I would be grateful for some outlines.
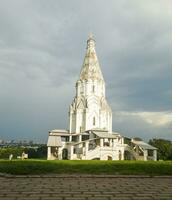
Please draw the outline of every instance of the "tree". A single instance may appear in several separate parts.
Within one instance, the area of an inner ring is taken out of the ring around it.
[[[22,153],[25,149],[22,147],[3,147],[5,148],[0,148],[0,158],[4,159],[5,158],[9,158],[9,155],[12,154],[13,154],[13,158],[17,158],[17,156],[21,156]]]
[[[158,160],[172,160],[172,141],[163,139],[151,139],[153,140],[149,140],[149,144],[157,148],[158,150],[158,155],[157,153]]]
[[[38,156],[38,157],[42,158],[46,158],[47,156],[47,145],[43,144],[39,146],[37,150]]]

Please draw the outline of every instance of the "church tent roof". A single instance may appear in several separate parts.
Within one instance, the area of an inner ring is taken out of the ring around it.
[[[54,136],[50,135],[48,138],[48,141],[47,146],[55,147],[60,146],[62,146],[61,139],[61,137],[59,136]]]
[[[49,135],[56,136],[69,136],[69,134],[70,136],[69,131],[65,130],[55,130],[57,129],[51,131],[50,130]]]
[[[116,139],[117,137],[117,135],[115,135],[105,132],[101,132],[93,131],[94,134],[101,138],[111,138],[112,140],[112,138]]]
[[[142,141],[132,141],[132,143],[137,145],[143,149],[148,150],[153,150],[158,148],[151,146],[153,145],[149,145],[149,144]]]
[[[50,131],[52,132],[50,133],[68,133],[69,131],[68,130],[60,129],[55,129]]]
[[[88,79],[95,80],[100,80],[104,81],[104,80],[100,67],[96,53],[95,46],[95,42],[92,35],[90,35],[88,40],[87,41],[87,48],[86,53],[83,64],[80,74],[80,80],[90,80]]]

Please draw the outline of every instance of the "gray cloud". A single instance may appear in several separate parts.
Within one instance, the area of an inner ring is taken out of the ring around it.
[[[171,139],[171,132],[172,124],[171,122],[164,126],[155,126],[152,124],[148,123],[140,117],[138,116],[133,116],[132,114],[124,115],[120,113],[114,113],[113,124],[113,129],[118,132],[121,132],[124,136],[129,137],[139,137],[143,138],[147,141],[151,138],[160,138]]]
[[[155,136],[171,138],[171,125],[159,128],[146,123],[143,119],[131,116],[120,116],[119,111],[136,112],[145,112],[171,111],[172,100],[172,67],[171,55],[172,49],[172,27],[171,23],[172,17],[172,4],[170,0],[154,0],[138,2],[137,0],[105,1],[94,0],[89,3],[77,0],[70,2],[69,1],[21,0],[13,2],[8,0],[0,1],[0,47],[0,137],[4,138],[32,138],[45,141],[47,137],[47,130],[55,128],[66,128],[68,125],[68,107],[75,93],[75,82],[78,78],[85,51],[87,35],[92,31],[97,42],[97,52],[106,83],[107,88],[106,93],[114,112],[114,129],[121,131],[124,135],[131,136],[137,135],[147,139]]]

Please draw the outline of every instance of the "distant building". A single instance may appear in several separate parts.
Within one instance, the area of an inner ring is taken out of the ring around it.
[[[126,159],[145,160],[157,160],[157,149],[154,147],[140,140],[128,139],[128,143],[125,143],[124,138],[120,133],[112,131],[112,112],[105,95],[105,82],[100,68],[95,49],[95,42],[91,34],[87,41],[86,53],[78,81],[76,83],[76,94],[69,109],[69,130],[53,130],[49,132],[48,143],[47,142],[48,152],[47,159],[49,160],[60,159],[69,159],[90,160],[94,159],[107,160],[122,160]]]

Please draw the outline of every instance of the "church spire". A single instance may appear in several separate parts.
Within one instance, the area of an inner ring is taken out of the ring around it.
[[[107,130],[110,134],[112,131],[112,114],[111,109],[107,102],[105,95],[105,84],[102,73],[100,68],[95,49],[95,41],[91,33],[88,38],[87,43],[86,53],[81,71],[79,80],[77,80],[76,85],[76,94],[72,103],[69,110],[70,118],[70,128],[69,126],[70,133],[80,133],[89,130],[99,128],[97,129]]]
[[[91,32],[87,41],[87,44],[86,53],[82,67],[80,74],[80,80],[104,80],[103,77],[99,64],[95,49],[95,41],[92,34]]]

